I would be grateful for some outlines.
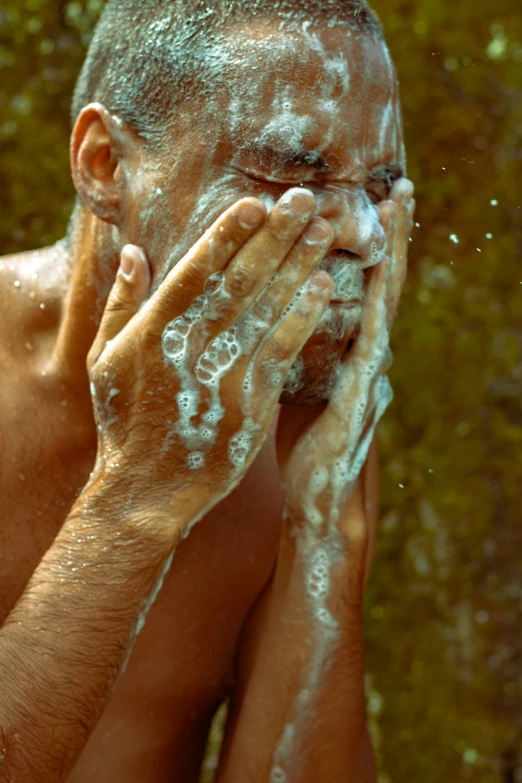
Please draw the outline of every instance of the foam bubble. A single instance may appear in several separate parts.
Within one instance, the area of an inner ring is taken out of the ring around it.
[[[196,470],[202,468],[205,463],[205,455],[200,452],[191,452],[187,457],[187,464],[192,470]]]

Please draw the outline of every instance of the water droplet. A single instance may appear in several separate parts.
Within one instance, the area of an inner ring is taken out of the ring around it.
[[[19,288],[21,285],[20,281],[18,280],[17,279],[14,283],[14,287],[17,288]]]
[[[474,749],[470,748],[465,750],[462,756],[464,763],[469,764],[473,764],[477,761],[478,757],[478,752]]]
[[[493,206],[497,206],[498,204],[498,200],[496,199],[492,199],[490,202],[491,205]]]
[[[451,234],[449,237],[450,241],[451,241],[456,244],[459,244],[459,239],[457,235],[455,234]]]

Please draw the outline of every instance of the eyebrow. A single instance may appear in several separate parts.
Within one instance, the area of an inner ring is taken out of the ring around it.
[[[241,147],[241,153],[258,158],[263,166],[274,166],[278,169],[285,169],[306,167],[314,169],[322,173],[328,173],[330,170],[330,166],[320,154],[312,150],[293,148],[279,150],[266,145],[252,143]]]

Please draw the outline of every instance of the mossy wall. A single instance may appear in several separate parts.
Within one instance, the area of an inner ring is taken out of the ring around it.
[[[395,364],[391,374],[397,397],[382,426],[383,496],[382,536],[367,606],[369,704],[380,758],[382,783],[436,783],[462,780],[484,783],[522,781],[517,759],[522,753],[522,546],[521,537],[522,407],[522,17],[519,0],[374,0],[384,24],[401,79],[410,172],[417,185],[418,211],[411,251],[410,275],[394,335]],[[73,85],[103,0],[0,0],[0,254],[47,245],[63,235],[74,196],[68,165],[69,106]]]

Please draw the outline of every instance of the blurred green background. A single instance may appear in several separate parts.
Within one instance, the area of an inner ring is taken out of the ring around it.
[[[417,184],[418,212],[411,250],[410,276],[394,335],[395,364],[391,374],[397,397],[381,428],[383,475],[382,536],[367,605],[367,654],[369,706],[381,768],[380,783],[437,783],[463,780],[490,783],[522,781],[522,550],[521,527],[522,367],[522,17],[520,0],[376,0],[401,79],[410,174]],[[63,236],[74,196],[68,165],[69,107],[73,86],[103,0],[0,0],[0,254],[44,246]]]

